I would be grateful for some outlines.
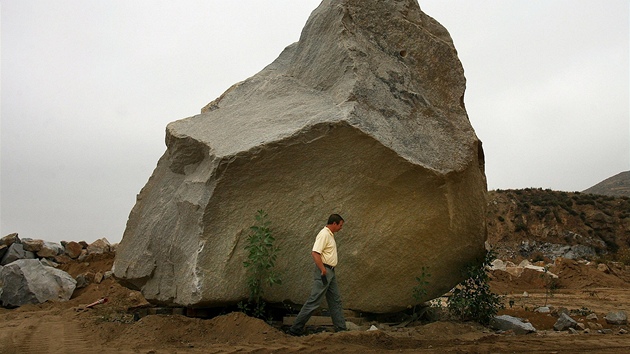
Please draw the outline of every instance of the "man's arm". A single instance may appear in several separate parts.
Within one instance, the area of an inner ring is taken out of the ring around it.
[[[321,258],[321,257],[320,253],[314,251],[313,250],[311,254],[315,263],[320,270],[322,275],[325,276],[326,274],[326,269]]]

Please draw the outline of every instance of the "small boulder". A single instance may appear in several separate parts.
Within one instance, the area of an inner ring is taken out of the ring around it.
[[[76,286],[76,281],[67,273],[61,270],[55,268],[43,266],[39,260],[33,259],[19,259],[5,266],[0,272],[0,281],[3,285],[3,290],[0,296],[0,301],[4,307],[16,307],[31,303],[33,304],[42,303],[46,301],[67,301],[71,296]]]
[[[35,253],[39,252],[42,248],[44,244],[44,240],[36,239],[25,238],[20,241],[23,245],[24,250],[29,251]]]
[[[38,251],[37,252],[37,256],[41,258],[52,258],[56,257],[56,256],[64,253],[64,249],[63,248],[59,243],[44,241],[42,246],[40,250]]]
[[[110,252],[110,244],[106,238],[101,238],[88,245],[87,250],[88,250],[88,254],[101,254]]]
[[[87,274],[79,274],[76,278],[76,289],[80,289],[86,287],[90,284],[90,279],[88,279]]]
[[[54,256],[54,261],[61,264],[66,264],[72,262],[72,259],[65,254],[61,254],[55,257]]]
[[[577,326],[577,322],[568,315],[565,313],[561,313],[558,319],[554,325],[553,328],[557,331],[562,331],[567,330],[570,328],[574,328]]]
[[[617,325],[625,325],[628,323],[627,314],[623,311],[612,311],[614,312],[610,312],[606,315],[605,319],[608,324]]]
[[[7,265],[17,260],[24,259],[34,259],[35,257],[34,253],[24,250],[23,245],[16,242],[11,245],[5,254],[0,262],[0,265]]]
[[[602,329],[603,327],[600,323],[594,322],[587,322],[587,326],[591,329],[596,330]]]
[[[539,307],[534,310],[535,312],[544,313],[550,313],[551,311],[549,307],[547,306],[541,306],[543,307]]]
[[[594,313],[592,313],[590,314],[585,317],[587,319],[585,320],[594,321],[598,321],[598,316]]]
[[[103,273],[99,272],[98,272],[94,274],[94,281],[96,284],[100,284],[103,281],[104,277]]]
[[[79,243],[74,241],[70,241],[65,244],[64,251],[67,256],[73,259],[77,259],[81,254],[82,249],[83,251],[83,246]]]
[[[490,326],[495,329],[503,331],[507,331],[511,330],[516,334],[525,334],[529,333],[536,332],[536,330],[531,323],[524,322],[520,319],[512,316],[506,315],[502,315],[500,316],[496,316],[490,320]]]
[[[0,245],[5,245],[8,247],[15,243],[21,243],[17,233],[13,233],[0,238]]]

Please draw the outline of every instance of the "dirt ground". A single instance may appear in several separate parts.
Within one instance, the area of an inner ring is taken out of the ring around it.
[[[629,326],[611,326],[603,318],[608,311],[623,310],[630,314],[630,267],[612,266],[605,271],[573,261],[563,261],[549,271],[559,275],[559,287],[550,298],[546,295],[543,280],[538,272],[526,271],[519,278],[498,270],[493,273],[491,283],[494,291],[505,296],[506,309],[499,312],[526,319],[533,324],[538,332],[525,335],[516,335],[510,332],[500,333],[473,323],[464,323],[445,320],[410,324],[404,327],[396,327],[394,323],[367,322],[358,330],[341,333],[324,332],[300,337],[292,337],[285,334],[275,325],[234,312],[209,319],[193,318],[180,315],[148,315],[138,319],[133,316],[133,310],[148,305],[140,293],[124,288],[112,279],[77,290],[70,301],[29,305],[14,309],[0,308],[0,353],[87,353],[92,352],[115,353],[298,353],[441,353],[445,352],[466,353],[630,353],[630,334],[620,334],[620,329],[630,330]],[[607,328],[612,330],[612,334],[602,334],[595,330],[574,334],[553,331],[556,315],[536,313],[532,310],[546,303],[554,308],[564,307],[571,311],[572,317],[589,328]],[[111,268],[113,257],[90,258],[89,263],[79,263],[62,266],[73,276],[86,272],[103,273]],[[109,302],[89,308],[84,307],[105,296]],[[592,312],[598,316],[597,320],[587,320],[585,315]],[[365,330],[373,324],[380,329],[373,331]]]

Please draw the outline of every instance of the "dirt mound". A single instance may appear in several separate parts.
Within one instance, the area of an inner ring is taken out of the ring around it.
[[[135,343],[139,345],[166,343],[174,344],[181,343],[198,347],[202,342],[206,344],[213,343],[235,343],[239,342],[260,343],[285,337],[286,335],[261,320],[249,317],[241,313],[231,313],[210,320],[174,315],[149,315],[132,324],[121,333],[116,340],[119,343]]]
[[[557,259],[555,265],[549,266],[549,271],[559,277],[554,281],[554,289],[572,289],[581,290],[595,288],[630,288],[630,267],[612,263],[607,265],[600,270],[596,264],[585,264],[574,260],[564,259]],[[494,292],[500,294],[514,294],[526,292],[544,292],[549,284],[547,280],[548,275],[536,270],[525,268],[520,275],[514,275],[508,272],[500,270],[496,270],[491,273],[491,287]]]
[[[519,276],[513,275],[505,271],[500,270],[496,270],[492,272],[490,284],[492,291],[498,294],[509,294],[520,293],[527,291],[544,290],[545,286],[543,275],[541,272],[531,269],[524,269],[522,273]]]
[[[603,288],[626,288],[630,287],[630,283],[623,280],[629,272],[628,271],[617,268],[617,273],[613,273],[615,268],[606,266],[605,270],[600,270],[594,265],[585,265],[573,260],[565,260],[556,263],[557,265],[550,270],[559,276],[558,281],[559,288],[572,289]]]
[[[90,273],[94,274],[99,273],[104,274],[108,271],[111,271],[115,257],[115,253],[111,252],[100,254],[90,254],[82,261],[78,261],[72,260],[66,263],[61,264],[58,268],[65,271],[75,278],[81,274]]]

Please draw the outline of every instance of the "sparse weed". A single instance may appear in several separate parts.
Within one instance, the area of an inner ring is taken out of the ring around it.
[[[452,296],[448,300],[447,305],[451,314],[462,320],[471,320],[479,323],[483,325],[488,325],[491,319],[503,306],[501,296],[490,291],[489,278],[486,270],[495,258],[495,253],[489,250],[481,262],[470,266],[465,269],[465,276],[468,278],[454,288]]]

